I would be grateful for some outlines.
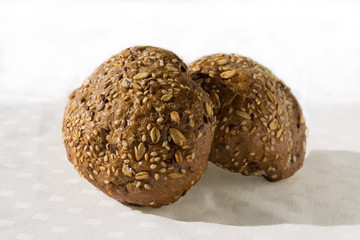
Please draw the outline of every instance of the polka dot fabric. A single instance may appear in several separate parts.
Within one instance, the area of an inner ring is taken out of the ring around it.
[[[126,206],[106,196],[77,174],[67,159],[61,136],[61,123],[65,101],[52,102],[12,101],[8,100],[0,100],[0,239],[36,240],[41,239],[160,239],[221,239],[225,236],[229,239],[316,239],[322,238],[353,239],[360,234],[360,182],[358,178],[360,170],[360,153],[343,152],[311,151],[307,157],[306,163],[295,177],[277,183],[270,183],[263,179],[254,177],[245,177],[238,174],[233,174],[218,168],[211,164],[201,180],[187,195],[172,205],[158,209],[154,209]]]

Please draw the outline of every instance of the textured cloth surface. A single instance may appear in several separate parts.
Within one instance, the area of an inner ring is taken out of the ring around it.
[[[359,179],[360,165],[360,153],[345,151],[311,150],[306,158],[304,167],[291,178],[275,183],[271,183],[260,177],[248,177],[228,172],[211,164],[199,183],[184,197],[172,205],[157,209],[125,206],[106,196],[77,174],[68,160],[62,143],[60,127],[64,102],[45,103],[41,102],[26,103],[15,100],[2,100],[0,106],[0,235],[0,239],[97,239],[101,238],[140,239],[146,237],[150,239],[221,239],[224,234],[230,238],[272,239],[317,239],[321,236],[328,237],[338,236],[342,239],[357,239],[360,233],[360,183]]]

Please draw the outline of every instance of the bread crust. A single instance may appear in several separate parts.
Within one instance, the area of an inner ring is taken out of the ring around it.
[[[186,65],[172,52],[159,48],[147,46],[137,46],[124,50],[120,53],[113,56],[98,67],[88,79],[84,80],[83,84],[71,94],[65,110],[62,129],[64,142],[69,160],[82,176],[106,194],[122,203],[141,206],[159,207],[173,203],[182,196],[198,181],[207,167],[207,162],[214,133],[215,119],[212,112],[208,112],[206,107],[212,103],[209,97],[197,84],[190,80]]]
[[[271,181],[277,181],[291,176],[302,167],[306,150],[306,125],[300,106],[288,87],[274,76],[267,68],[248,58],[234,54],[214,54],[197,60],[188,67],[192,79],[200,85],[204,90],[210,94],[213,103],[214,113],[217,119],[215,135],[209,160],[222,168],[235,172],[239,172],[245,175],[260,175]]]

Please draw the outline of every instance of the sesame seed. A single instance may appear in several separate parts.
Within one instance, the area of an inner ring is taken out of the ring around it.
[[[159,174],[157,172],[154,176],[155,180],[158,180],[159,178]]]
[[[177,72],[178,70],[178,69],[170,65],[168,65],[166,66],[167,70],[174,72]]]
[[[135,175],[135,179],[140,180],[144,179],[148,179],[149,175],[147,172],[140,172]]]
[[[150,153],[150,156],[154,157],[158,155],[158,152],[154,151]]]
[[[305,119],[303,115],[301,115],[299,121],[300,119],[300,123],[304,123],[305,121]]]
[[[90,81],[88,80],[90,79],[85,79],[83,82],[83,86],[85,87],[89,86]]]

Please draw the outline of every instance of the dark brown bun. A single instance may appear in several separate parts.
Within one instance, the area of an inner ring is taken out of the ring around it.
[[[115,55],[98,67],[94,73],[77,89],[70,95],[68,104],[65,111],[63,123],[63,137],[68,157],[80,174],[106,194],[123,203],[142,206],[157,207],[173,203],[187,192],[200,178],[206,168],[214,133],[215,118],[213,116],[210,97],[197,84],[190,80],[186,65],[172,52],[160,48],[138,46],[126,49]]]
[[[266,68],[248,58],[233,54],[216,54],[201,58],[189,66],[189,71],[192,79],[200,85],[204,90],[210,94],[213,103],[217,126],[209,160],[223,168],[235,172],[239,172],[245,175],[261,175],[270,181],[277,181],[292,176],[303,164],[306,148],[305,123],[301,108],[287,86],[279,80]]]

